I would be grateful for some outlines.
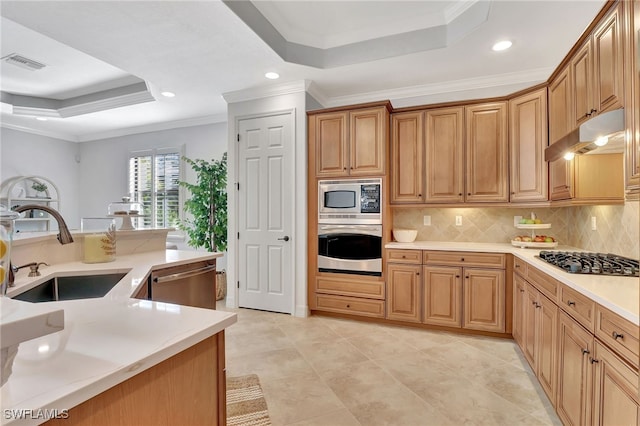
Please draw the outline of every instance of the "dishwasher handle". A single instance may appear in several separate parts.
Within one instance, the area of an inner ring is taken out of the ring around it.
[[[209,265],[205,267],[198,269],[182,272],[165,276],[155,277],[153,278],[153,282],[158,283],[168,282],[190,277],[197,275],[203,274],[216,269],[216,264],[212,265]]]

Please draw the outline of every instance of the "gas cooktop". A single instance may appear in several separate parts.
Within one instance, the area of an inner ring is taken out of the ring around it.
[[[640,277],[640,271],[639,261],[612,254],[581,252],[541,251],[537,257],[564,270],[569,273],[582,274],[591,274],[617,276],[621,276]]]

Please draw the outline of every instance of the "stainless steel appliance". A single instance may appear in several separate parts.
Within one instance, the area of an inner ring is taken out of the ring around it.
[[[207,260],[153,271],[149,279],[149,300],[167,302],[181,305],[214,309],[216,305],[216,265],[215,260]]]
[[[369,178],[367,179],[335,180],[320,180],[318,184],[318,223],[361,224],[382,224],[382,178]]]
[[[538,257],[543,260],[560,268],[569,273],[582,274],[592,274],[636,277],[640,276],[639,261],[632,259],[612,254],[581,252],[545,251],[541,251]]]
[[[319,224],[318,229],[318,271],[323,272],[344,273],[365,275],[382,276],[382,225],[342,224]]]

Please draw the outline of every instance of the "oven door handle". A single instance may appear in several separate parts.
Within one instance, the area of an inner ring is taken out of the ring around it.
[[[324,232],[338,232],[348,230],[359,231],[380,232],[382,227],[378,226],[356,225],[322,225],[317,229],[321,235]]]

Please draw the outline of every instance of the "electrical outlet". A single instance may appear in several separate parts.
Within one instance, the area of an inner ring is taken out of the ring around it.
[[[514,216],[514,226],[520,224],[521,219],[522,221],[522,216]]]
[[[597,221],[595,216],[592,216],[591,219],[591,230],[595,231],[596,229],[597,231]]]
[[[431,226],[431,216],[429,215],[424,215],[423,218],[423,225],[426,226]]]
[[[455,215],[455,225],[458,226],[462,226],[462,217],[461,215],[457,215],[456,217]]]

